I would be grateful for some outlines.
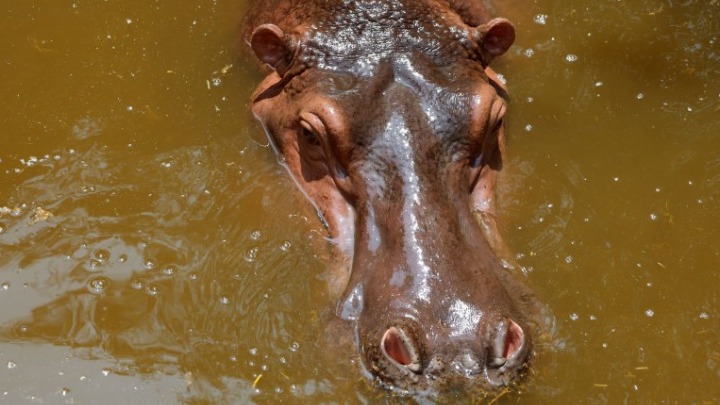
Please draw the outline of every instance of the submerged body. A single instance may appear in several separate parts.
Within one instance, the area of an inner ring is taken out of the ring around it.
[[[247,19],[246,39],[259,59],[275,69],[257,88],[252,107],[295,181],[319,211],[340,250],[351,259],[351,272],[338,306],[338,316],[356,323],[358,349],[367,372],[388,387],[404,393],[431,394],[449,388],[487,391],[510,384],[519,377],[532,353],[533,326],[541,308],[534,296],[498,258],[499,237],[492,221],[494,182],[501,167],[504,138],[505,90],[487,65],[514,42],[514,27],[505,19],[489,19],[479,0],[265,0],[254,5]],[[487,219],[482,227],[477,214]]]

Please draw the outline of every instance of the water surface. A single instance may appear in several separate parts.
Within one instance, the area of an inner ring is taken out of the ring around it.
[[[0,400],[10,403],[278,403],[400,403],[361,379],[347,328],[334,318],[334,298],[327,293],[327,248],[323,226],[279,166],[247,108],[251,91],[263,75],[240,43],[243,1],[158,1],[134,4],[119,2],[15,2],[0,14],[0,119],[0,353]],[[509,154],[499,192],[502,229],[527,278],[557,316],[557,331],[540,346],[528,382],[501,396],[496,403],[717,403],[720,399],[720,206],[720,1],[563,2],[554,0],[496,2],[494,13],[512,18],[518,29],[517,45],[497,64],[511,91]],[[441,402],[471,401],[461,395]]]

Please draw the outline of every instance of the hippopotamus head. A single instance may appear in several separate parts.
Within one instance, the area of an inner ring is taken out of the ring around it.
[[[351,259],[351,274],[338,305],[338,316],[355,322],[357,343],[365,370],[387,386],[403,392],[431,393],[448,386],[487,390],[509,384],[521,373],[531,353],[531,318],[534,296],[498,258],[493,248],[498,242],[493,226],[482,227],[477,214],[492,218],[494,176],[501,167],[506,107],[505,90],[487,64],[507,50],[514,40],[514,27],[504,18],[474,24],[453,2],[409,0],[307,1],[268,1],[249,15],[247,39],[257,57],[274,69],[253,95],[253,109],[294,180],[319,211],[338,247]]]

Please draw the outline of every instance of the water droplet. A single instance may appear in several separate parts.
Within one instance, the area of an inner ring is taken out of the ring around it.
[[[569,63],[573,63],[577,61],[578,60],[578,56],[574,54],[568,54],[565,56],[565,60]]]
[[[654,311],[652,309],[648,309],[645,311],[645,315],[648,317],[653,317],[654,315]]]
[[[222,295],[219,300],[221,304],[225,305],[229,304],[230,301],[229,297]]]
[[[290,346],[290,351],[295,352],[297,352],[299,350],[300,346],[301,345],[297,342],[293,342]]]
[[[147,259],[144,263],[144,266],[146,270],[153,270],[156,266],[156,265],[155,261],[151,259]]]
[[[88,291],[92,294],[96,295],[100,295],[106,293],[109,284],[109,280],[105,277],[97,277],[89,279],[86,286]]]
[[[569,255],[569,256],[566,257],[565,260],[566,263],[569,264],[573,262],[573,257]]]
[[[89,262],[88,271],[93,272],[97,272],[97,271],[101,270],[102,264],[99,260],[94,259],[90,259]]]
[[[259,230],[255,230],[251,232],[250,237],[251,239],[255,241],[259,240],[262,235],[260,231]]]
[[[705,312],[701,312],[699,315],[699,318],[705,320],[709,319],[709,314]]]
[[[254,356],[256,356],[258,353],[258,349],[254,347],[250,349],[249,348],[249,353]]]
[[[644,94],[642,93],[638,93],[636,96],[636,97],[638,100],[642,100],[644,98]]]
[[[62,388],[60,392],[63,397],[67,396],[70,392],[70,389],[66,388]]]
[[[653,213],[650,214],[650,218],[652,221],[656,221],[657,219],[657,214]]]
[[[135,289],[136,290],[140,290],[144,288],[145,284],[144,280],[142,279],[135,279],[131,281],[131,288]]]
[[[10,212],[10,216],[17,218],[23,215],[23,209],[20,207],[15,206]]]
[[[282,364],[286,364],[287,362],[286,358],[285,357],[281,357],[280,356],[279,361]]]
[[[292,245],[289,241],[284,241],[281,245],[280,249],[283,251],[288,252]]]
[[[529,58],[533,57],[534,53],[534,50],[530,48],[528,48],[522,53],[528,58]]]
[[[536,14],[534,18],[534,22],[539,25],[546,25],[548,19],[548,15],[544,14]]]
[[[0,234],[4,233],[6,230],[7,229],[5,224],[1,223],[0,224]]]
[[[531,124],[527,124],[524,129],[525,129],[526,132],[531,132],[533,130],[533,126]]]
[[[578,314],[574,313],[570,314],[570,319],[573,321],[577,321],[579,318]]]
[[[168,276],[172,276],[176,274],[177,272],[177,267],[174,265],[171,264],[163,266],[162,271],[162,273]]]
[[[7,363],[7,368],[11,370],[17,368],[17,364],[15,362],[9,361]]]
[[[111,374],[110,370],[106,369],[103,369],[101,372],[103,376],[107,376]]]
[[[145,290],[146,294],[153,297],[158,295],[159,293],[159,288],[158,286],[153,284],[148,284]]]
[[[211,82],[214,87],[218,87],[222,84],[222,80],[219,78],[213,78],[211,81]]]
[[[127,261],[128,257],[126,254],[122,254],[118,257],[117,262],[120,263],[125,263]]]
[[[2,282],[4,283],[0,284],[0,291],[5,291],[9,290],[10,286],[10,283],[8,282]]]
[[[257,258],[257,256],[259,249],[258,247],[253,247],[248,250],[245,255],[245,260],[249,262],[254,262]]]
[[[198,274],[193,272],[188,275],[189,279],[194,281],[198,279]]]
[[[101,262],[106,262],[109,260],[110,256],[111,255],[109,251],[105,249],[99,249],[97,250],[96,250],[94,255],[97,260]]]
[[[27,325],[24,324],[19,326],[18,331],[23,334],[24,334],[28,333],[30,329],[28,325]]]
[[[601,81],[599,81],[595,83],[595,87],[602,87],[604,83]]]

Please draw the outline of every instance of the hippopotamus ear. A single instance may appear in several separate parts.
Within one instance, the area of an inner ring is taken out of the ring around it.
[[[477,27],[476,36],[477,41],[480,46],[485,65],[489,64],[493,59],[505,53],[513,43],[515,38],[515,30],[513,25],[509,20],[502,18],[495,18]]]
[[[283,30],[273,24],[264,24],[257,27],[251,35],[250,44],[258,59],[275,69],[280,76],[283,76],[290,64],[293,52],[290,48],[289,43]]]

